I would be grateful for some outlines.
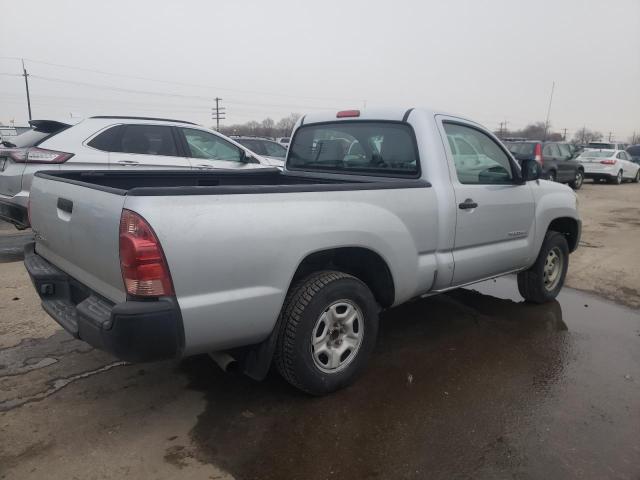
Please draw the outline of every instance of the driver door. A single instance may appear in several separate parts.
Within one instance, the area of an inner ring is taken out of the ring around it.
[[[490,135],[475,125],[456,119],[442,119],[442,130],[447,138],[445,142],[457,209],[456,228],[453,253],[455,266],[452,285],[461,285],[525,267],[532,261],[532,247],[534,231],[534,202],[531,185],[518,183],[519,174],[505,149]],[[451,146],[452,140],[457,146],[464,142],[472,147],[463,153],[455,153]]]

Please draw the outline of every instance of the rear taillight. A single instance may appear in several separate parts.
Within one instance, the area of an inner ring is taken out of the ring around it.
[[[605,159],[600,161],[601,164],[610,165],[614,165],[616,162],[616,160],[612,159]]]
[[[123,209],[121,217],[119,239],[120,263],[124,284],[129,295],[140,297],[152,297],[169,296],[174,294],[170,273],[160,244],[154,232],[147,222],[139,215],[129,210]]]
[[[8,152],[10,157],[14,162],[19,163],[55,164],[63,163],[70,159],[74,154],[70,153],[50,150],[33,147],[32,148],[22,149],[15,149]]]
[[[542,152],[542,146],[541,144],[537,144],[535,145],[534,154],[534,160],[541,164],[542,165],[544,164],[544,160]]]

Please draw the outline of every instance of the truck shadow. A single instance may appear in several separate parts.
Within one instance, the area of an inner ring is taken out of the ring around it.
[[[563,380],[563,372],[572,347],[560,304],[530,305],[469,290],[460,290],[444,295],[415,301],[383,314],[377,349],[365,374],[351,387],[323,398],[313,398],[299,393],[273,373],[265,382],[257,383],[243,377],[222,374],[208,358],[197,357],[183,361],[179,368],[189,377],[190,388],[204,392],[208,405],[190,434],[199,450],[199,459],[223,467],[237,478],[303,478],[343,477],[348,478],[419,478],[439,472],[456,472],[457,476],[467,476],[497,462],[508,462],[513,468],[523,461],[503,439],[505,425],[519,422],[533,405],[544,401]]]

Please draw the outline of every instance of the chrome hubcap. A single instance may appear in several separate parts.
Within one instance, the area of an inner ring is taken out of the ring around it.
[[[562,256],[562,251],[557,247],[555,247],[549,251],[545,260],[545,264],[543,270],[543,279],[545,290],[551,291],[555,289],[559,282],[561,277],[563,267]]]
[[[581,172],[578,172],[576,175],[575,182],[577,186],[580,186],[583,180],[583,176]]]
[[[324,372],[335,373],[347,367],[356,356],[362,342],[364,331],[363,315],[359,307],[354,303],[348,300],[340,300],[333,303],[322,312],[317,321],[312,332],[311,341],[311,351],[314,362],[317,368]]]

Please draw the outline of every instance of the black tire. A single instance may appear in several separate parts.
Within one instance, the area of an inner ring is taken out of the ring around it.
[[[547,175],[547,179],[550,181],[555,182],[557,181],[557,176],[555,171],[554,170],[550,170]]]
[[[275,364],[282,377],[293,386],[312,395],[323,395],[347,386],[354,381],[364,368],[375,346],[378,328],[379,307],[372,293],[364,283],[355,277],[338,271],[320,271],[297,283],[288,294],[280,317],[280,328],[275,355]],[[348,355],[354,355],[343,368],[334,372],[322,371],[317,364],[318,360],[314,357],[311,340],[320,318],[330,307],[342,300],[348,300],[360,309],[362,320],[361,340],[357,349]]]
[[[623,173],[621,169],[616,176],[610,179],[610,183],[612,183],[616,185],[619,185],[623,183]]]
[[[571,182],[569,184],[571,188],[575,190],[579,190],[582,186],[584,181],[584,172],[581,170],[579,168],[576,172],[575,179]]]
[[[640,169],[639,169],[636,174],[632,181],[634,183],[639,183],[640,181]]]
[[[563,286],[568,268],[569,251],[567,241],[563,235],[554,231],[548,231],[546,235],[536,261],[528,270],[518,273],[517,279],[519,292],[526,301],[539,304],[548,302],[554,300]],[[545,266],[551,251],[560,252],[561,271],[558,274],[559,276],[553,285],[546,286],[545,270]]]

